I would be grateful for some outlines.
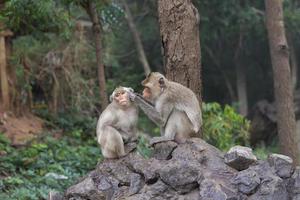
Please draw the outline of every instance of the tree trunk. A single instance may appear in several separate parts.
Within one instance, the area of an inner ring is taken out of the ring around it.
[[[237,46],[234,57],[234,61],[236,70],[236,82],[238,101],[238,109],[240,114],[244,116],[245,116],[248,114],[248,110],[247,91],[247,85],[245,71],[245,67],[241,62],[241,52],[242,48],[243,34],[241,29],[240,29],[238,45]]]
[[[97,13],[96,6],[93,2],[89,1],[88,5],[88,9],[87,11],[90,17],[93,24],[93,31],[95,39],[96,49],[96,55],[98,71],[98,75],[100,92],[101,104],[102,110],[107,107],[108,103],[108,99],[106,91],[106,87],[105,74],[103,61],[102,56],[102,51],[101,32],[102,29],[98,14]]]
[[[161,38],[166,74],[168,79],[181,83],[194,91],[198,98],[201,105],[201,56],[200,49],[199,26],[199,13],[190,0],[158,0],[158,7],[160,30]]]
[[[0,69],[1,87],[1,94],[3,106],[4,111],[5,110],[9,110],[9,101],[10,103],[9,94],[8,79],[6,65],[5,41],[5,37],[0,35]]]
[[[270,51],[273,69],[274,83],[274,89],[277,112],[278,112],[278,131],[280,147],[281,152],[293,158],[295,165],[299,165],[300,152],[298,146],[299,141],[298,137],[296,133],[296,127],[295,116],[293,108],[293,96],[291,82],[291,78],[289,60],[289,56],[288,47],[286,39],[284,26],[282,6],[282,0],[265,0],[266,14],[266,27],[267,27]]]
[[[296,90],[297,89],[297,85],[298,79],[297,81],[298,69],[298,65],[296,53],[295,51],[296,51],[294,47],[293,43],[290,43],[290,54],[291,54],[290,58],[291,68],[292,82],[293,90]]]
[[[223,69],[220,62],[219,56],[215,55],[211,49],[209,47],[205,46],[204,45],[204,49],[207,53],[211,59],[211,60],[216,67],[219,72],[220,72],[222,77],[223,77],[225,85],[226,85],[229,95],[231,102],[232,102],[236,101],[237,97],[236,99],[235,91],[230,81],[230,79],[227,75],[225,71]]]
[[[242,65],[239,62],[235,64],[236,66],[236,79],[237,89],[238,101],[239,113],[244,116],[247,116],[248,112],[248,108],[247,91],[247,84],[246,79],[244,66]]]
[[[142,63],[144,70],[145,75],[147,76],[151,71],[148,61],[146,57],[144,49],[142,44],[141,39],[134,22],[131,12],[127,3],[126,0],[121,0],[122,3],[124,7],[126,15],[125,16],[129,26],[129,28],[133,36],[134,41],[138,52],[140,62]]]

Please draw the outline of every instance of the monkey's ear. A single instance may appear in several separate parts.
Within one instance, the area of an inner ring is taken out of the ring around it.
[[[109,99],[111,103],[113,100],[114,94],[113,94],[111,95],[110,95]]]

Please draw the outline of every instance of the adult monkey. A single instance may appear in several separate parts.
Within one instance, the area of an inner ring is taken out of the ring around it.
[[[174,140],[179,143],[185,142],[187,138],[200,136],[199,132],[202,124],[202,116],[200,106],[196,96],[190,89],[178,83],[168,80],[161,74],[157,72],[153,72],[148,75],[146,79],[142,81],[142,84],[145,88],[143,92],[143,97],[137,94],[130,93],[130,99],[135,102],[135,104],[139,106],[151,120],[160,126],[161,133],[161,137],[155,137],[151,139],[150,144],[152,145],[159,142]]]
[[[100,145],[102,153],[105,158],[118,158],[126,155],[124,147],[124,143],[125,143],[137,140],[137,128],[136,128],[138,117],[138,110],[136,106],[129,100],[129,92],[133,93],[133,89],[121,86],[116,88],[110,97],[111,102],[103,112],[99,118],[97,125],[97,140]]]

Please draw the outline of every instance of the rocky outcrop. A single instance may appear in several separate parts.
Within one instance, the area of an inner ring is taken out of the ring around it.
[[[63,199],[70,200],[91,200],[114,199],[141,200],[154,199],[159,200],[170,199],[191,200],[189,199],[210,200],[277,200],[300,199],[300,168],[293,169],[291,158],[282,155],[274,154],[269,157],[267,161],[244,162],[248,165],[244,165],[242,171],[238,165],[238,170],[231,167],[225,163],[223,154],[219,150],[200,139],[196,138],[192,138],[183,144],[177,144],[171,141],[163,143],[156,144],[152,158],[146,159],[141,156],[136,152],[132,152],[124,158],[111,160],[106,160],[99,164],[95,170],[91,172],[79,182],[66,190]],[[243,159],[240,153],[238,159]]]
[[[242,170],[246,169],[252,164],[257,161],[257,160],[256,156],[252,153],[252,149],[247,147],[239,146],[234,146],[226,153],[224,157],[225,159],[225,163],[234,168],[238,170]]]

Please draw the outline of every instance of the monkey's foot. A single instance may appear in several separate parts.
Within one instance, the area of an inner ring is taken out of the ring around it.
[[[154,137],[152,138],[151,138],[149,142],[150,146],[153,146],[158,143],[163,142],[172,141],[172,139],[170,139],[162,137]]]

